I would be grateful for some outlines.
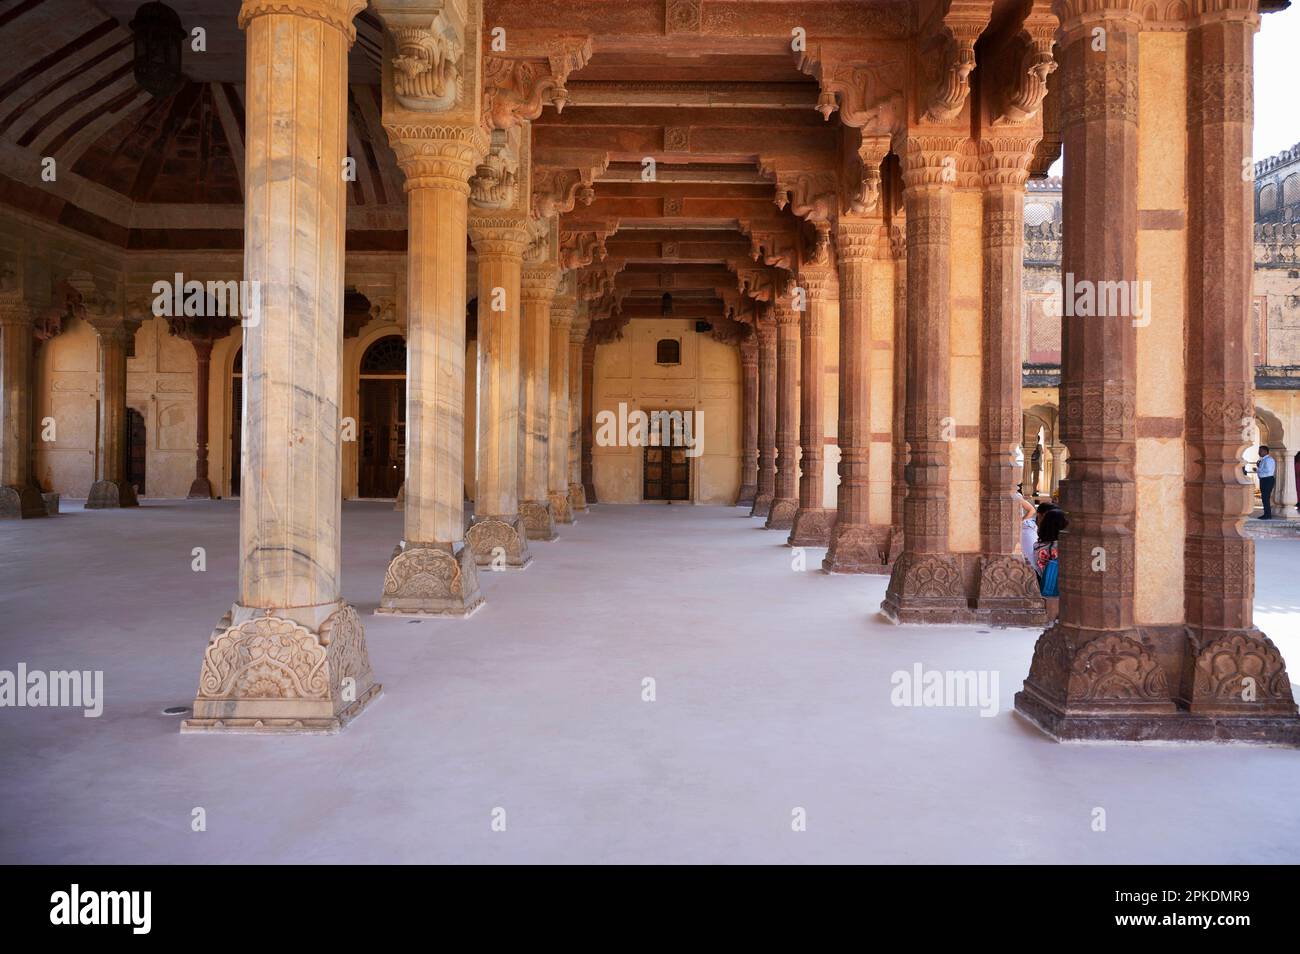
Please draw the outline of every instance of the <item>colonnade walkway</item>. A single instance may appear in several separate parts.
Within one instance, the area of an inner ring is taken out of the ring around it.
[[[1292,862],[1300,849],[1300,817],[1291,794],[1300,786],[1300,761],[1292,749],[1231,745],[1057,744],[1012,712],[1012,699],[1028,669],[1036,632],[1022,629],[889,625],[876,616],[888,578],[822,575],[819,550],[808,550],[805,573],[791,569],[797,554],[737,508],[598,506],[538,551],[528,570],[481,574],[487,605],[469,620],[416,620],[372,615],[402,517],[383,502],[344,503],[343,596],[362,614],[374,669],[385,695],[334,737],[182,734],[164,707],[190,704],[206,632],[231,601],[238,534],[237,502],[145,501],[142,509],[86,512],[64,500],[63,517],[0,523],[0,670],[104,670],[103,716],[85,719],[79,709],[15,708],[0,711],[0,802],[18,809],[0,814],[0,862],[710,862]],[[1300,658],[1300,597],[1289,578],[1300,542],[1259,540],[1257,618],[1288,659]],[[997,673],[996,715],[981,717],[979,707],[895,707],[891,675],[931,670]],[[194,547],[205,548],[206,572],[193,571]],[[791,830],[797,808],[806,812],[806,831]],[[192,831],[195,809],[202,809],[207,831]],[[646,678],[653,678],[655,702],[643,701]]]

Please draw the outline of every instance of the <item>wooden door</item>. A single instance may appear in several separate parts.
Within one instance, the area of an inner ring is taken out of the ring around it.
[[[643,500],[690,501],[690,460],[684,447],[658,446],[647,446],[644,450]]]
[[[405,379],[363,379],[360,383],[361,426],[358,495],[362,497],[392,498],[396,496],[404,478],[405,442]]]

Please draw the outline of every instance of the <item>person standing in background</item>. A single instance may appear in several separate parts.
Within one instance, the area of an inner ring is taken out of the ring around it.
[[[1276,462],[1271,456],[1270,448],[1266,445],[1259,446],[1259,460],[1257,464],[1256,471],[1258,477],[1263,509],[1262,519],[1272,519],[1271,498],[1274,490],[1276,469]]]

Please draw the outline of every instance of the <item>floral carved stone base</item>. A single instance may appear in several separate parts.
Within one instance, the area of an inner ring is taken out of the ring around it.
[[[773,500],[767,514],[764,528],[770,530],[790,530],[793,526],[795,515],[798,509],[797,499],[789,498],[779,498]]]
[[[584,512],[588,509],[585,491],[581,483],[571,483],[568,488],[569,503],[572,510],[576,513]]]
[[[822,563],[822,570],[829,573],[876,574],[889,574],[891,567],[882,553],[889,545],[890,527],[868,527],[838,524],[832,529],[828,552]]]
[[[787,545],[794,547],[828,547],[837,515],[837,511],[826,509],[798,509],[793,519]]]
[[[337,732],[383,692],[373,678],[362,624],[354,609],[343,602],[277,615],[272,611],[234,605],[214,631],[205,652],[192,716],[181,724],[182,733],[223,731],[230,732],[322,734]]]
[[[1231,741],[1300,746],[1300,723],[1280,655],[1267,638],[1257,631],[1221,633],[1203,639],[1179,626],[1172,648],[1156,646],[1164,628],[1146,628],[1124,631],[1081,630],[1058,623],[1042,634],[1036,643],[1028,677],[1015,700],[1017,711],[1059,741]],[[1170,654],[1181,668],[1182,686],[1176,694],[1171,690],[1167,658]]]
[[[527,538],[531,540],[551,541],[556,539],[558,535],[555,529],[555,524],[550,510],[549,503],[536,501],[521,501],[519,514],[525,527]]]
[[[47,516],[47,510],[41,493],[31,486],[0,486],[0,519],[23,519]]]
[[[548,500],[552,516],[556,524],[573,524],[575,519],[566,488],[564,492],[554,491],[549,494]]]
[[[376,613],[385,614],[454,617],[468,617],[485,602],[479,586],[475,557],[471,547],[461,546],[458,553],[444,546],[432,544],[403,544],[395,554],[385,574],[383,592]]]
[[[138,500],[133,485],[124,481],[102,480],[97,482],[91,487],[84,509],[108,509],[132,507],[138,507]]]
[[[951,554],[905,553],[895,561],[881,610],[888,618],[897,623],[966,623],[974,619],[966,598],[960,565]]]
[[[755,497],[750,514],[751,517],[757,517],[766,518],[769,513],[773,499],[771,493],[760,493]]]
[[[521,516],[516,515],[511,517],[485,517],[477,518],[466,533],[466,544],[473,552],[477,565],[494,570],[511,569],[523,569],[530,565],[532,558],[528,550],[526,533]]]
[[[752,484],[741,486],[734,506],[741,507],[753,507],[757,493],[756,486]]]
[[[1046,605],[1041,595],[1036,573],[1022,557],[1011,555],[981,557],[976,604],[976,616],[980,621],[999,626],[1043,626],[1046,622]]]

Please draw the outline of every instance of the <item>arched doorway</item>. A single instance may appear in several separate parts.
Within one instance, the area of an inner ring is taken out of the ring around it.
[[[369,346],[361,359],[359,397],[360,421],[358,475],[358,496],[365,498],[394,498],[404,480],[405,468],[406,377],[407,354],[405,340],[399,335],[390,335],[379,339]]]

